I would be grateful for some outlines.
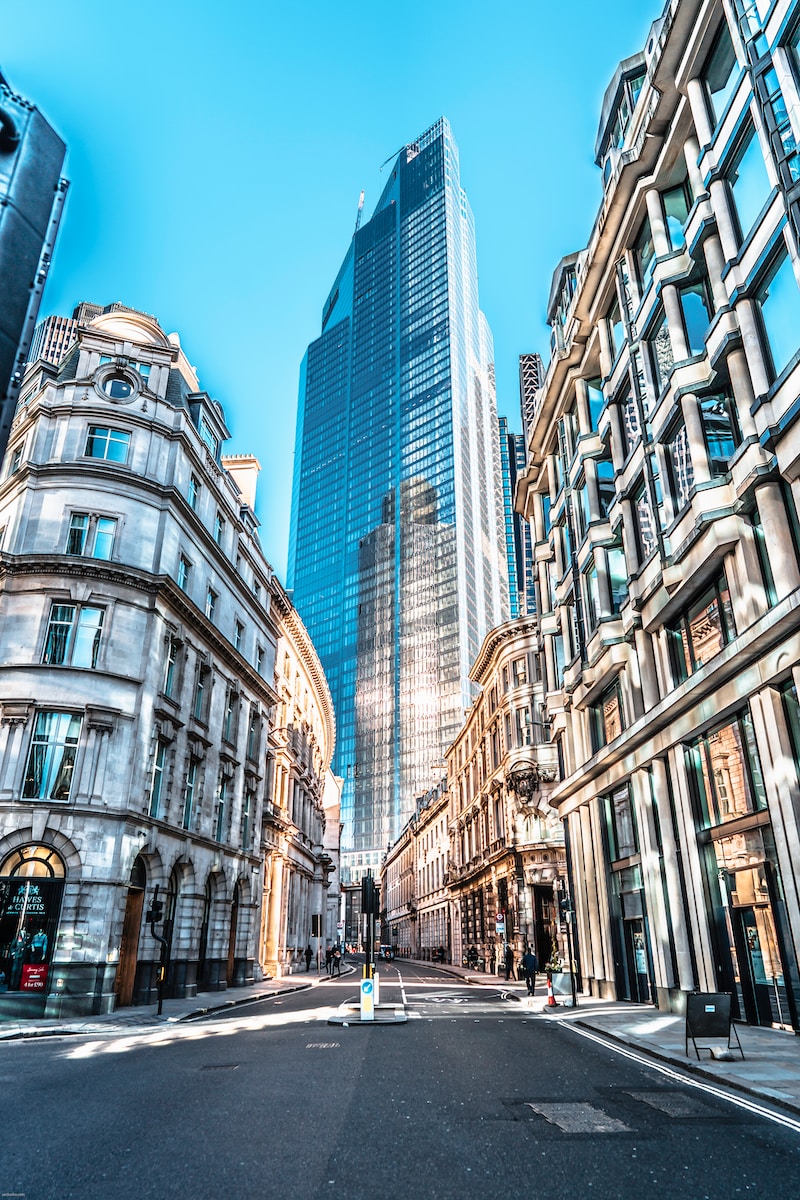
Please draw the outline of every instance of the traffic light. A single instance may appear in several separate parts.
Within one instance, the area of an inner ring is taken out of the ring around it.
[[[379,916],[380,910],[380,889],[375,883],[374,879],[370,872],[362,878],[362,912],[368,915]]]
[[[146,914],[146,918],[147,922],[153,924],[160,923],[163,917],[163,902],[154,898],[152,902],[149,910]]]

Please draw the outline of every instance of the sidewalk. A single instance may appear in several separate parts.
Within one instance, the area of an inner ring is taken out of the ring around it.
[[[572,1009],[571,997],[557,996],[557,1006],[548,1009],[545,976],[537,975],[536,995],[532,1000],[527,997],[525,984],[489,974],[448,965],[437,968],[471,983],[507,989],[510,997],[530,1007],[531,1012],[544,1020],[571,1023],[658,1061],[764,1101],[773,1102],[800,1115],[800,1037],[790,1032],[735,1023],[745,1057],[743,1061],[735,1048],[731,1060],[713,1059],[701,1043],[699,1062],[690,1039],[688,1056],[685,1051],[685,1019],[677,1014],[659,1011],[648,1005],[605,1001],[579,994],[577,1007]]]
[[[157,1016],[157,1004],[123,1008],[109,1014],[52,1020],[12,1020],[0,1022],[0,1041],[80,1034],[109,1034],[134,1028],[144,1030],[153,1029],[226,1010],[280,994],[289,994],[316,986],[329,978],[325,972],[318,973],[302,971],[279,979],[267,979],[257,984],[220,991],[199,993],[193,998],[164,1000],[162,1016]],[[342,971],[343,976],[356,970],[351,962],[346,962]]]

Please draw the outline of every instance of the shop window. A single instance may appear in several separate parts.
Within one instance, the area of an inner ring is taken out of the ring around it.
[[[516,723],[517,745],[520,747],[532,745],[533,741],[532,733],[531,714],[530,708],[526,705],[521,708],[516,710]]]
[[[605,405],[605,399],[600,378],[593,378],[586,380],[586,385],[589,413],[590,424],[592,431],[597,429],[600,417]]]
[[[755,128],[750,125],[743,137],[726,172],[735,208],[741,241],[744,241],[753,227],[769,196],[771,187],[765,164],[763,151]]]
[[[598,577],[596,566],[593,559],[591,563],[583,573],[584,593],[588,629],[593,632],[599,623],[601,614]]]
[[[88,457],[105,460],[122,464],[127,463],[130,441],[130,432],[112,428],[90,425],[88,431],[84,454]]]
[[[682,423],[673,428],[665,445],[670,488],[675,512],[680,512],[689,501],[694,483],[694,472],[687,431]]]
[[[778,258],[773,261],[766,277],[756,293],[755,301],[760,311],[773,378],[778,378],[800,348],[800,294],[790,258],[784,246]]]
[[[192,563],[183,555],[179,555],[177,577],[176,581],[178,585],[183,591],[188,592],[191,578]]]
[[[613,358],[615,362],[619,355],[625,342],[625,330],[618,298],[615,298],[607,317],[607,323],[612,350]]]
[[[638,854],[639,850],[634,810],[629,785],[626,784],[604,798],[609,839],[609,850],[612,861],[628,858]]]
[[[641,427],[637,403],[630,388],[625,397],[620,403],[620,419],[623,442],[624,457],[627,458],[641,439]]]
[[[56,939],[66,870],[62,861],[51,847],[39,844],[26,846],[16,850],[0,864],[0,991],[45,994],[49,989],[49,971]]]
[[[688,181],[684,180],[679,184],[664,191],[661,196],[665,218],[666,230],[672,251],[682,250],[685,245],[685,227],[692,202]]]
[[[777,602],[777,594],[769,556],[766,545],[766,537],[761,518],[758,508],[754,508],[749,518],[753,528],[754,542],[757,554],[768,607],[773,607]]]
[[[577,539],[581,543],[587,532],[590,524],[591,514],[588,490],[585,478],[582,474],[574,489],[575,504],[573,510],[575,518]]]
[[[610,547],[607,551],[607,558],[612,612],[618,614],[628,598],[628,574],[624,552],[621,547]]]
[[[690,355],[699,355],[705,352],[705,339],[713,314],[713,307],[706,281],[701,279],[687,287],[679,289],[679,296],[688,346]]]
[[[153,768],[150,793],[149,815],[153,818],[159,818],[161,811],[161,804],[163,789],[167,743],[164,739],[158,738]]]
[[[644,563],[657,546],[657,533],[648,491],[643,481],[634,494],[633,503],[636,527],[636,536],[638,556],[640,565]]]
[[[619,680],[605,691],[598,702],[590,707],[589,712],[592,749],[595,753],[618,737],[625,728],[624,724]]]
[[[692,742],[685,750],[686,765],[701,827],[710,828],[766,808],[766,796],[750,713],[746,709],[742,714]]]
[[[238,708],[238,695],[234,688],[232,687],[227,690],[226,696],[224,717],[223,718],[223,739],[230,744],[235,741],[236,733],[236,719]]]
[[[32,740],[28,757],[21,796],[26,799],[44,799],[64,802],[69,799],[81,723],[80,717],[74,714],[52,711],[39,711],[36,715]]]
[[[613,462],[609,456],[596,460],[596,472],[599,504],[602,517],[607,520],[611,507],[616,499],[615,472]]]
[[[245,853],[249,852],[250,848],[252,815],[255,807],[255,797],[253,792],[249,790],[245,792],[242,811],[242,825],[241,848]]]
[[[176,683],[177,664],[179,647],[179,643],[177,639],[173,637],[169,637],[167,644],[167,650],[162,691],[166,697],[172,698]]]
[[[117,526],[117,520],[109,517],[90,518],[89,514],[76,512],[71,516],[65,553],[69,555],[91,557],[106,561],[112,558],[113,549]]]
[[[43,664],[68,666],[92,669],[96,667],[100,644],[104,613],[102,608],[87,606],[52,604],[42,658]]]
[[[727,24],[723,19],[720,32],[707,58],[701,73],[706,92],[711,123],[714,128],[719,122],[734,91],[739,73],[739,68]]]
[[[677,683],[681,682],[714,658],[736,635],[729,589],[723,572],[675,621],[666,626],[674,676]]]
[[[653,331],[649,339],[656,391],[660,395],[666,386],[675,361],[666,315],[662,310],[659,314],[653,327]]]
[[[730,461],[741,441],[735,404],[732,398],[725,394],[700,397],[698,402],[702,421],[709,466],[712,476],[724,475],[728,472]]]
[[[197,781],[197,771],[199,759],[191,756],[187,773],[184,789],[184,797],[182,817],[182,827],[187,830],[191,830],[196,800],[195,792]]]
[[[637,275],[641,291],[643,294],[649,285],[655,265],[655,251],[652,233],[649,219],[646,218],[633,247],[633,251]]]

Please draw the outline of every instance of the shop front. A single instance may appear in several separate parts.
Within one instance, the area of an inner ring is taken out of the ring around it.
[[[0,865],[0,1016],[34,1017],[44,1013],[47,994],[53,988],[52,963],[65,882],[64,862],[53,848],[45,845],[29,845],[13,851]]]

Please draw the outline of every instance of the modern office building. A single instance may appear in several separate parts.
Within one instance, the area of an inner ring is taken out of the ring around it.
[[[499,417],[499,442],[506,551],[508,574],[510,614],[512,618],[535,613],[534,564],[530,524],[514,509],[514,498],[518,476],[525,470],[525,435],[509,433],[507,418]]]
[[[31,102],[13,92],[0,72],[0,281],[0,456],[4,452],[58,229],[68,185],[61,175],[66,149],[65,144]]]
[[[508,605],[491,335],[479,307],[473,217],[460,183],[458,149],[444,118],[399,152],[371,219],[357,229],[323,309],[321,336],[309,346],[301,370],[288,583],[320,656],[331,687],[337,718],[336,773],[344,778],[342,868],[354,881],[362,867],[378,868],[381,855],[413,811],[415,797],[432,784],[432,769],[459,728],[472,691],[468,672],[487,630],[507,617]]]
[[[560,780],[551,796],[568,828],[582,980],[591,993],[680,1008],[691,990],[732,992],[735,1015],[752,1023],[800,1028],[800,528],[800,426],[797,421],[800,384],[800,154],[800,3],[796,0],[668,0],[642,51],[621,63],[605,95],[596,148],[603,198],[586,249],[563,259],[554,277],[549,310],[553,352],[529,425],[528,466],[516,499],[535,525],[539,617],[545,652],[547,711],[559,752]]]
[[[41,360],[57,365],[76,339],[79,326],[88,323],[100,313],[124,310],[125,306],[118,303],[104,307],[86,302],[83,302],[75,307],[71,317],[52,315],[45,318],[36,325],[28,354],[29,364]]]

